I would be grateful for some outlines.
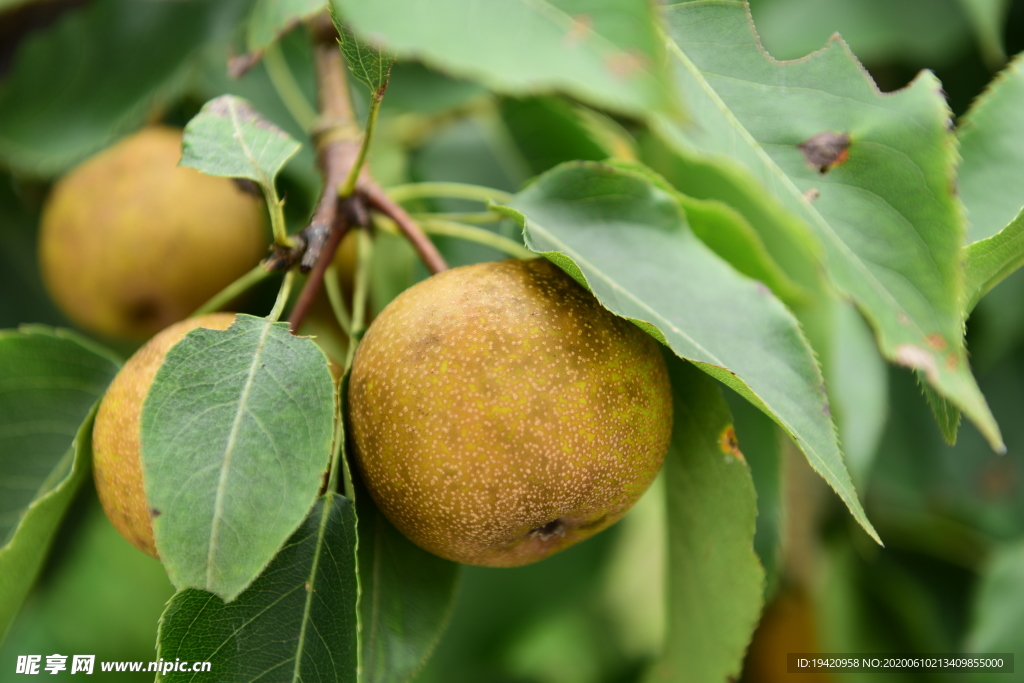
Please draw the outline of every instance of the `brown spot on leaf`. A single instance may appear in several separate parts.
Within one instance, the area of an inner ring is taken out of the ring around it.
[[[154,519],[162,514],[162,512],[156,508],[150,507],[149,510],[149,514],[151,519]]]
[[[722,452],[745,462],[745,458],[740,450],[737,436],[735,432],[734,426],[730,424],[725,427],[720,434],[719,445]]]
[[[895,362],[901,365],[917,370],[923,371],[929,380],[933,382],[937,379],[938,372],[934,357],[931,352],[923,348],[908,344],[904,344],[897,347],[895,351]]]
[[[572,16],[572,23],[564,38],[565,44],[570,47],[576,46],[583,42],[592,29],[593,25],[593,20],[591,16],[582,14]]]
[[[825,131],[814,136],[797,146],[804,155],[809,166],[816,169],[823,174],[846,161],[848,157],[848,149],[850,145],[850,139],[848,133],[837,133],[829,131]]]
[[[959,359],[956,353],[949,353],[946,358],[946,368],[954,372],[957,368],[959,363]]]
[[[203,107],[202,111],[219,117],[231,120],[236,120],[240,123],[246,123],[284,137],[288,134],[264,118],[244,100],[231,95],[222,95],[210,101]]]
[[[803,193],[804,199],[809,202],[813,202],[815,200],[820,197],[820,192],[817,187],[812,187]]]
[[[629,51],[619,51],[606,58],[606,65],[613,74],[618,77],[624,79],[645,67],[646,60],[643,56],[635,52]]]
[[[939,333],[934,333],[927,336],[926,340],[929,346],[937,350],[943,350],[947,345],[945,340]]]

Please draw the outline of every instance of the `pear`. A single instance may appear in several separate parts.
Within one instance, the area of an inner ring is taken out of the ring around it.
[[[192,313],[198,306],[257,264],[267,248],[263,202],[229,179],[204,175],[196,170],[176,165],[181,155],[181,130],[154,126],[129,137],[75,168],[54,187],[43,210],[38,248],[43,279],[56,304],[77,324],[89,331],[114,338],[142,340]]]
[[[168,352],[190,331],[199,327],[224,331],[235,321],[235,315],[230,313],[215,313],[181,321],[167,328],[152,338],[129,359],[114,378],[99,406],[93,430],[93,461],[94,477],[99,499],[108,518],[120,534],[134,546],[153,557],[157,557],[150,513],[145,494],[140,447],[142,406],[151,385]]]
[[[384,309],[369,328],[356,353],[349,386],[349,408],[357,466],[372,497],[387,518],[414,543],[439,556],[467,564],[504,567],[533,563],[599,532],[619,519],[650,485],[665,458],[672,427],[672,399],[666,367],[658,343],[629,321],[611,314],[589,292],[546,259],[491,262],[451,269],[409,288]]]

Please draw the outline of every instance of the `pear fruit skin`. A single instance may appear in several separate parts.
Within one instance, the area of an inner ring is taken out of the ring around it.
[[[166,355],[188,332],[199,327],[224,331],[236,320],[233,313],[214,313],[181,321],[160,332],[139,349],[123,366],[108,388],[99,406],[94,426],[92,439],[94,479],[99,498],[107,517],[120,534],[138,549],[153,557],[158,557],[155,545],[149,508],[146,501],[140,450],[142,404]]]
[[[197,170],[177,166],[181,153],[182,131],[165,127],[151,127],[131,136],[81,164],[56,184],[45,205],[40,226],[39,255],[44,284],[59,307],[81,328],[112,338],[142,340],[189,315],[208,299],[257,264],[266,252],[266,240],[263,201],[241,190],[231,179],[204,175]]]
[[[657,342],[633,324],[608,312],[597,299],[548,260],[490,262],[452,269],[421,282],[400,295],[378,315],[358,347],[349,384],[349,409],[357,465],[368,490],[386,517],[415,544],[446,559],[473,565],[508,567],[532,563],[587,538],[617,521],[647,489],[659,470],[668,447],[672,425],[672,398],[666,367]]]

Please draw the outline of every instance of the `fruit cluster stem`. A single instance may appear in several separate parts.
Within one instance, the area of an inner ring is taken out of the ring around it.
[[[314,46],[320,113],[313,131],[324,188],[309,225],[295,237],[296,246],[289,251],[276,253],[271,260],[273,268],[292,267],[297,261],[302,271],[310,273],[289,318],[293,331],[297,330],[324,282],[324,275],[344,234],[353,226],[369,225],[368,209],[372,208],[392,218],[432,273],[448,269],[444,259],[413,219],[373,181],[364,163],[376,112],[374,107],[367,130],[361,134],[353,113],[344,61],[338,45],[338,33],[329,14],[323,13],[308,22]],[[375,95],[375,105],[379,105],[383,89]]]

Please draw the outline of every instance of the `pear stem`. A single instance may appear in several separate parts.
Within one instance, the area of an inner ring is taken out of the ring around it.
[[[317,117],[316,111],[304,94],[281,49],[279,43],[275,42],[265,49],[262,60],[271,84],[281,100],[293,118],[304,131],[308,132],[312,130]]]
[[[487,211],[488,212],[439,212],[433,213],[429,212],[415,213],[411,214],[413,218],[421,223],[434,220],[442,220],[453,221],[465,224],[480,225],[495,223],[500,221],[504,218],[500,213]]]
[[[500,190],[488,187],[462,183],[448,182],[422,182],[395,186],[388,189],[389,196],[394,200],[401,203],[414,199],[442,197],[484,202],[508,203],[512,199],[512,195]]]
[[[341,290],[337,269],[332,263],[326,271],[325,275],[324,286],[335,317],[339,325],[348,337],[352,337],[352,321],[346,309]]]
[[[271,322],[276,322],[279,320],[285,305],[289,297],[294,279],[295,271],[290,269],[285,275],[275,303],[268,317]]]
[[[356,348],[366,328],[366,317],[369,288],[369,280],[372,263],[373,241],[368,229],[361,229],[358,234],[357,266],[353,299],[353,311],[351,331],[344,369],[347,373],[351,368]]]
[[[196,317],[217,311],[248,290],[269,276],[271,272],[261,263],[237,279],[219,292],[192,313],[189,317]]]
[[[323,284],[324,276],[342,239],[349,229],[351,224],[348,211],[342,211],[337,213],[334,224],[310,274],[289,317],[292,333],[297,333],[300,326]]]
[[[427,235],[436,235],[456,238],[487,246],[515,258],[524,259],[536,258],[540,256],[516,241],[482,228],[446,219],[425,216],[420,225]],[[378,218],[376,225],[381,229],[391,233],[397,233],[398,229],[392,220]]]

